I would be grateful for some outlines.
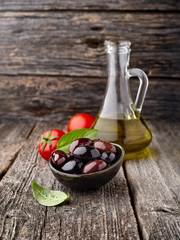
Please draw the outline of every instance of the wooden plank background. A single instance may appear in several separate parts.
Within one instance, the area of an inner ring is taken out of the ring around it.
[[[170,1],[168,0],[164,1],[160,0],[156,1],[157,0],[148,1],[150,0],[143,0],[139,1],[135,0],[112,0],[108,1],[98,0],[89,2],[88,0],[84,0],[84,1],[77,0],[76,3],[72,0],[67,1],[65,0],[57,1],[59,0],[38,0],[40,1],[33,0],[29,0],[25,1],[21,0],[17,1],[18,0],[7,0],[2,2],[0,8],[2,10],[37,10],[93,10],[126,10],[130,10],[134,11],[141,10],[139,11],[148,10],[156,10],[154,11],[160,10],[167,11],[174,10],[172,11],[180,10],[180,5],[179,1],[175,0]]]
[[[143,69],[148,75],[150,83],[143,110],[143,116],[147,119],[170,119],[177,121],[180,115],[179,103],[180,53],[180,1],[149,1],[145,0],[137,1],[108,1],[104,3],[102,0],[94,1],[56,1],[44,0],[38,1],[9,0],[0,2],[0,121],[51,121],[69,117],[66,112],[70,112],[70,116],[80,111],[96,115],[102,102],[107,78],[107,63],[103,41],[109,39],[130,40],[132,44],[130,67],[137,67]],[[132,83],[132,92],[136,92],[138,81],[134,79]]]

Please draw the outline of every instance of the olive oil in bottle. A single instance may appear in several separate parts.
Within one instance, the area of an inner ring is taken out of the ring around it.
[[[140,151],[147,147],[150,144],[152,137],[151,133],[147,126],[143,120],[142,117],[135,119],[115,119],[99,118],[99,116],[97,116],[92,128],[99,129],[99,132],[97,137],[106,141],[116,143],[122,146],[125,150],[126,154]]]

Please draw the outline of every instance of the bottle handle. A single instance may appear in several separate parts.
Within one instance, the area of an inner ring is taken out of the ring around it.
[[[139,114],[141,112],[144,101],[146,94],[149,82],[148,79],[147,75],[140,69],[136,68],[132,68],[134,69],[129,69],[128,72],[129,77],[138,77],[138,78],[140,82],[136,98],[134,105],[137,112],[138,110]]]

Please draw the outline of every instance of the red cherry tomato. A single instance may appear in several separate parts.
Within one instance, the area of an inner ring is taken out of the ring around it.
[[[91,128],[92,125],[95,119],[92,115],[84,113],[79,113],[81,114],[77,114],[71,118],[69,122],[68,121],[67,130],[68,132],[76,129]]]
[[[39,140],[38,146],[38,150],[42,158],[43,158],[48,161],[50,157],[52,152],[56,150],[57,146],[57,144],[59,140],[65,133],[63,131],[56,129],[51,129],[53,130],[49,130],[44,133]]]

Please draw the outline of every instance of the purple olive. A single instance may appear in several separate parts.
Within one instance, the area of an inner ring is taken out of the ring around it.
[[[83,169],[82,172],[84,174],[93,173],[101,170],[106,168],[107,167],[107,163],[105,161],[101,160],[95,160],[93,161],[92,161],[86,164]]]

